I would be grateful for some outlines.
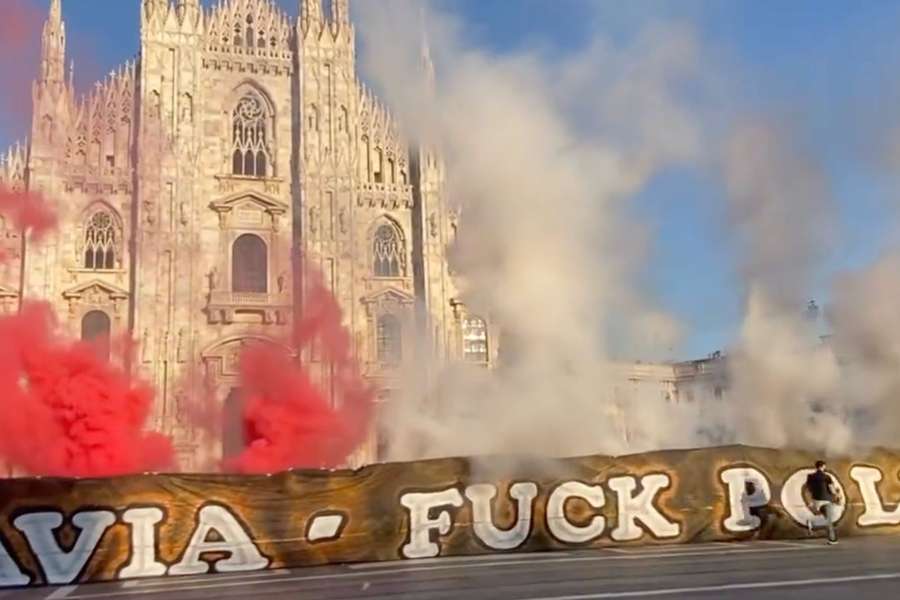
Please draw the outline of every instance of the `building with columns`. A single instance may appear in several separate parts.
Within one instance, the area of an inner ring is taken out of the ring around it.
[[[238,355],[242,345],[254,340],[283,341],[302,308],[303,282],[298,269],[305,260],[318,267],[341,305],[363,373],[388,397],[403,359],[424,348],[439,360],[462,359],[489,365],[493,352],[485,319],[466,313],[449,274],[446,252],[459,223],[444,194],[444,166],[439,156],[404,139],[393,117],[357,77],[355,37],[347,0],[298,0],[299,17],[286,15],[270,0],[222,0],[209,9],[196,0],[140,0],[140,52],[78,98],[66,60],[66,35],[61,0],[52,0],[43,32],[41,66],[33,87],[33,117],[29,141],[15,145],[0,160],[0,185],[43,192],[58,209],[62,226],[44,242],[27,244],[3,223],[0,244],[16,259],[0,267],[0,307],[14,311],[23,297],[50,301],[70,335],[102,340],[126,334],[141,343],[131,366],[158,390],[152,426],[174,438],[182,469],[201,469],[222,457],[223,440],[204,438],[187,417],[189,403],[209,380],[223,409],[223,430],[233,427]],[[300,357],[327,391],[330,369],[312,353]],[[353,462],[377,461],[377,432]]]

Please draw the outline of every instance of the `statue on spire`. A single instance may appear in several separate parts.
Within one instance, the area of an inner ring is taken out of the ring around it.
[[[187,23],[194,27],[198,25],[201,11],[200,6],[200,0],[178,0],[176,7],[176,12],[179,22],[183,24]]]
[[[421,52],[420,58],[423,77],[427,94],[434,94],[436,85],[436,76],[435,67],[432,58],[430,45],[426,25],[426,19],[425,8],[423,4],[420,8]]]
[[[58,23],[62,22],[61,0],[51,0],[49,19]]]
[[[301,0],[301,9],[300,7],[301,19],[305,22],[313,22],[317,23],[322,21],[322,7],[321,0]]]
[[[42,35],[41,70],[39,81],[41,85],[62,89],[65,83],[65,48],[66,44],[65,27],[62,18],[61,0],[51,0],[49,15],[44,25]]]
[[[335,28],[339,29],[349,25],[350,21],[349,16],[349,0],[332,0],[331,9],[332,22]]]

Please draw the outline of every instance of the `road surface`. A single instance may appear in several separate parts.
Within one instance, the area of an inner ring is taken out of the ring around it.
[[[594,600],[623,598],[702,599],[826,600],[850,598],[854,600],[900,598],[900,537],[869,537],[842,540],[840,544],[830,548],[821,540],[781,541],[653,547],[636,547],[570,552],[455,558],[151,580],[0,592],[0,600],[86,600],[90,599],[155,600],[257,599],[324,600],[353,599],[464,600]]]

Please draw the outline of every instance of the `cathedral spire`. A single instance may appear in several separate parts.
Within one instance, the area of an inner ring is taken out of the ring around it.
[[[142,0],[142,9],[141,13],[142,21],[142,26],[154,22],[163,22],[168,14],[170,9],[169,0]]]
[[[43,27],[42,40],[41,69],[39,83],[43,86],[52,86],[61,90],[65,83],[65,48],[66,44],[65,27],[62,16],[61,0],[51,0],[49,15]]]
[[[320,22],[322,19],[322,7],[321,0],[301,0],[301,18],[305,21]]]
[[[197,27],[199,23],[201,11],[200,6],[200,0],[178,0],[176,6],[176,13],[179,20],[182,24],[186,23],[193,27]]]
[[[431,52],[430,44],[427,32],[426,23],[425,6],[420,6],[420,20],[421,40],[420,57],[424,83],[427,92],[432,95],[435,91],[436,81],[436,74]]]
[[[332,0],[331,5],[331,16],[333,25],[339,29],[349,25],[349,0]]]

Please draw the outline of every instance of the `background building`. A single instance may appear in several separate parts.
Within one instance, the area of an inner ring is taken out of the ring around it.
[[[0,242],[16,259],[0,271],[0,307],[13,311],[22,297],[49,300],[70,334],[100,340],[127,334],[140,342],[135,369],[158,389],[153,427],[175,439],[183,469],[197,469],[221,457],[223,440],[203,440],[187,418],[188,404],[208,377],[225,409],[224,427],[235,418],[238,351],[248,340],[284,340],[302,305],[303,283],[298,274],[303,260],[318,266],[340,303],[364,373],[388,396],[400,363],[422,339],[438,359],[460,358],[488,365],[492,353],[485,320],[468,314],[457,298],[445,255],[458,224],[444,194],[444,168],[440,157],[403,139],[391,114],[357,78],[354,32],[347,0],[333,0],[327,12],[318,0],[300,0],[301,16],[292,19],[268,0],[224,0],[208,11],[196,0],[141,0],[140,53],[79,99],[74,92],[72,71],[66,71],[66,36],[60,0],[53,0],[43,31],[41,68],[33,88],[33,118],[30,140],[11,148],[0,164],[0,184],[44,192],[60,210],[61,228],[42,244],[23,244],[19,233],[4,227]],[[302,357],[324,389],[329,390],[329,368],[313,351]],[[375,437],[356,459],[359,463],[377,458]]]

